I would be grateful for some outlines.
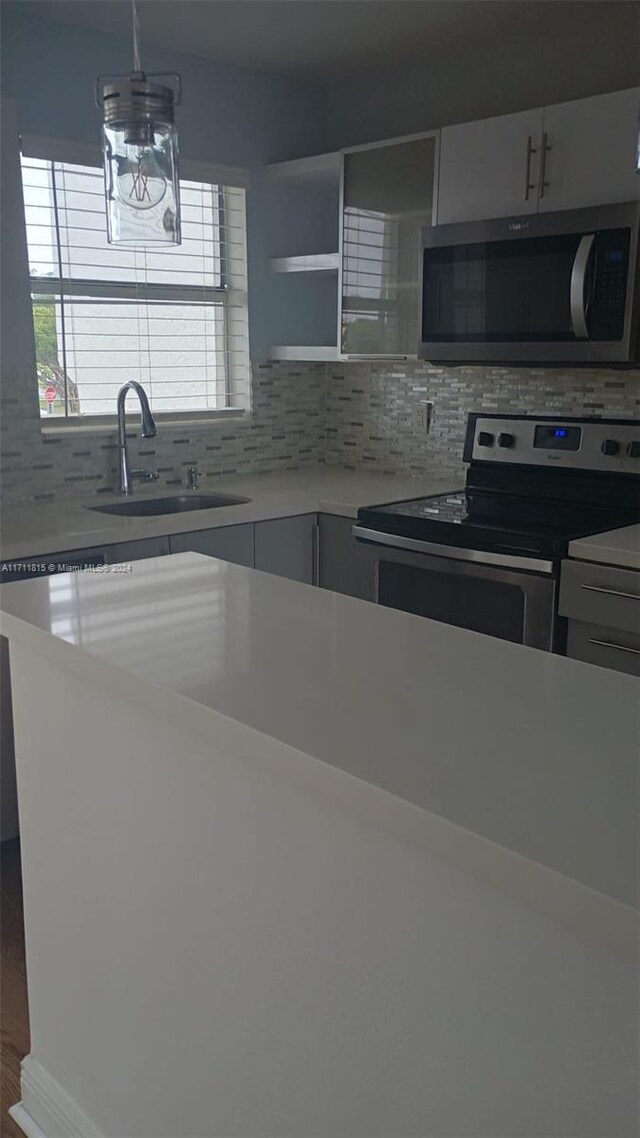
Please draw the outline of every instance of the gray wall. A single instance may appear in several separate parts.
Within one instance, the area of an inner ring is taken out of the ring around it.
[[[573,10],[573,18],[568,18],[550,34],[544,8],[559,6],[538,1],[539,15],[534,28],[484,37],[481,42],[469,35],[464,48],[430,53],[424,64],[399,67],[391,61],[372,78],[357,78],[332,84],[327,95],[325,143],[328,149],[404,134],[560,102],[637,85],[640,78],[640,5],[630,0],[583,3],[563,0],[563,7]]]
[[[184,82],[183,103],[178,115],[181,154],[193,160],[251,166],[288,157],[311,142],[312,150],[320,146],[311,133],[314,122],[324,122],[322,92],[315,86],[268,73],[227,65],[143,43],[143,63],[148,71],[180,71]],[[99,74],[123,74],[131,69],[131,45],[127,39],[31,17],[18,3],[2,3],[2,94],[18,101],[18,127],[24,132],[93,144],[99,139],[99,114],[94,104],[95,80]]]

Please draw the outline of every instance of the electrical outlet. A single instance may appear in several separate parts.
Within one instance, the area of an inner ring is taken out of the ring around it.
[[[433,414],[433,402],[425,400],[416,404],[413,409],[413,425],[415,430],[425,433],[429,433]]]

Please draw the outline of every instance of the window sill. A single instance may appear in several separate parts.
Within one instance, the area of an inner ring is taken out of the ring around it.
[[[159,434],[166,428],[172,430],[187,430],[205,427],[226,427],[243,423],[249,424],[252,420],[251,412],[234,409],[228,412],[222,412],[209,416],[187,418],[154,416]],[[104,416],[98,421],[89,422],[80,421],[76,422],[60,421],[56,423],[41,421],[41,434],[46,437],[71,437],[83,434],[112,434],[117,431],[117,417]],[[139,415],[131,414],[126,417],[127,433],[135,432],[139,422]]]

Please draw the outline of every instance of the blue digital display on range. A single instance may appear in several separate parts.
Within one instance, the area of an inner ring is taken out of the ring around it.
[[[534,436],[534,447],[549,450],[557,450],[576,451],[580,449],[581,433],[581,428],[572,426],[567,427],[543,424],[538,424],[535,429]]]

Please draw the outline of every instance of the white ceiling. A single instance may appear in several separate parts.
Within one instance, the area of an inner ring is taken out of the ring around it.
[[[319,81],[375,74],[383,70],[422,63],[426,67],[445,52],[454,60],[476,50],[483,54],[492,49],[521,51],[542,41],[556,38],[569,43],[573,31],[611,29],[611,21],[617,22],[622,35],[633,35],[640,6],[635,0],[138,0],[143,54],[145,41],[225,62],[310,78]],[[132,14],[128,0],[19,0],[19,8],[41,18],[129,36]]]

